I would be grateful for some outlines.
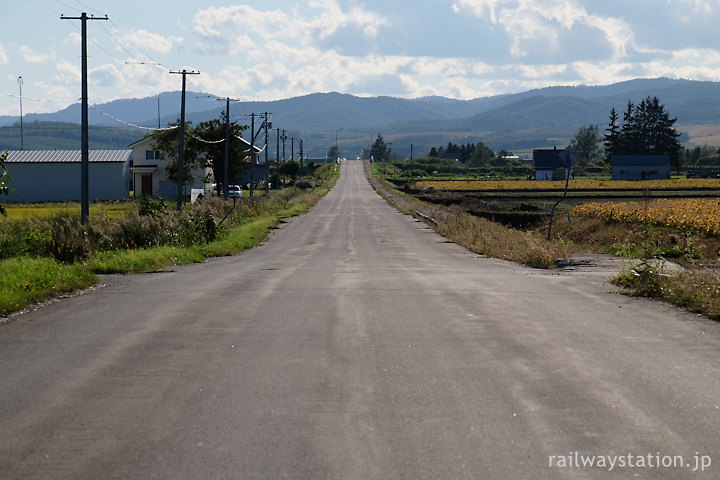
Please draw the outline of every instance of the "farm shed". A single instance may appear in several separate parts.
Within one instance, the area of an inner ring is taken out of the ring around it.
[[[10,202],[77,201],[81,201],[81,150],[16,150],[7,152],[6,166],[9,174],[13,179],[9,184],[13,189],[5,199]],[[89,155],[89,199],[116,200],[128,198],[129,192],[129,170],[132,152],[128,149],[121,150],[90,150]]]
[[[612,172],[612,180],[647,180],[670,179],[670,159],[669,155],[613,155],[610,161]]]

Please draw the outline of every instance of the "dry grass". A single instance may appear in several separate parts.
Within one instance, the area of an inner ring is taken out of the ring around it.
[[[459,207],[446,207],[428,204],[394,189],[388,182],[369,176],[371,183],[378,193],[401,211],[428,222],[437,232],[452,241],[480,255],[508,260],[539,268],[553,268],[557,259],[566,258],[574,251],[572,244],[560,238],[547,241],[543,232],[527,232],[507,227],[495,222],[469,214]]]

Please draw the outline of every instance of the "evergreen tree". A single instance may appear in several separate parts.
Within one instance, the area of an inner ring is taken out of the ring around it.
[[[629,100],[624,114],[622,127],[618,130],[617,123],[617,115],[614,108],[611,113],[611,121],[605,135],[606,161],[613,155],[669,155],[672,169],[676,171],[680,170],[683,161],[682,148],[678,140],[680,134],[673,128],[677,118],[671,119],[657,97],[648,97],[635,106]]]
[[[371,155],[375,161],[389,161],[389,148],[381,135],[378,135],[376,140],[371,149]]]
[[[336,159],[340,157],[340,151],[338,146],[334,145],[328,150],[327,155],[327,159],[332,162],[336,161]]]
[[[430,157],[438,157],[438,150],[433,146],[430,151],[429,156]]]
[[[621,135],[620,128],[618,124],[619,115],[618,114],[614,107],[613,107],[611,111],[609,124],[605,131],[607,132],[604,136],[605,153],[604,158],[605,162],[609,164],[611,156],[619,153],[621,149]]]
[[[623,124],[621,128],[620,147],[619,149],[622,154],[630,155],[637,154],[642,150],[639,145],[641,142],[639,128],[635,115],[635,105],[629,100],[623,118]]]

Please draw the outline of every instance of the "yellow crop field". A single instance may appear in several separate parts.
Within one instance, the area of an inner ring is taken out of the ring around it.
[[[578,179],[569,181],[569,189],[597,190],[614,189],[631,189],[638,190],[671,189],[720,188],[720,179],[679,179],[632,181],[622,181]],[[449,180],[447,181],[420,181],[416,183],[416,188],[422,189],[449,190],[461,191],[484,190],[546,190],[550,189],[565,190],[565,181],[502,180],[471,180],[467,181],[459,180]]]
[[[648,223],[704,233],[720,237],[720,199],[658,199],[650,202],[635,202],[619,203],[607,202],[589,203],[577,206],[571,211],[571,215],[578,217],[587,216],[598,217],[608,221],[640,223]]]

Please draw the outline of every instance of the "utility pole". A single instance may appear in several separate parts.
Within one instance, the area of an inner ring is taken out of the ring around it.
[[[21,146],[20,150],[24,150],[24,146],[23,125],[23,121],[22,98],[22,89],[23,81],[22,76],[19,76],[17,80],[19,87],[19,92],[20,114],[20,146]]]
[[[254,141],[255,139],[255,132],[254,128],[255,120],[255,113],[251,113],[251,137],[250,156],[251,160],[250,171],[250,184],[249,195],[252,199],[253,196],[254,188],[253,184],[254,182],[254,175],[255,153]]]
[[[228,200],[228,186],[230,181],[229,176],[230,150],[230,101],[239,101],[241,100],[228,98],[225,99],[226,103],[226,112],[225,126],[226,130],[224,159],[223,172],[223,176],[224,182],[222,190],[224,199]],[[218,102],[224,100],[218,98]]]
[[[291,137],[291,161],[294,160],[294,143],[295,141],[294,137]]]
[[[62,14],[60,19],[71,20],[81,20],[81,220],[82,224],[86,224],[89,219],[89,158],[88,117],[87,46],[87,20],[108,20],[107,15],[103,17],[96,17],[92,16],[88,17],[86,13],[82,12],[80,17],[66,17]]]
[[[181,212],[183,197],[184,195],[183,188],[185,181],[184,176],[184,149],[185,127],[185,110],[186,88],[186,77],[188,74],[195,75],[201,73],[197,71],[188,71],[184,69],[181,71],[170,71],[171,74],[182,74],[181,111],[181,121],[178,144],[178,167],[177,172],[178,176],[177,189],[177,210]]]
[[[282,131],[282,137],[281,137],[283,142],[282,145],[282,158],[283,162],[284,162],[286,158],[285,143],[287,139],[286,131],[284,128]]]
[[[411,147],[410,154],[410,181],[412,184],[413,178],[413,144],[411,144],[410,149]]]
[[[275,128],[277,136],[276,141],[276,174],[277,182],[275,186],[276,190],[279,189],[279,172],[280,150],[280,130],[282,129],[276,128]]]
[[[304,175],[303,158],[303,146],[304,140],[302,139],[299,140],[300,148],[300,175],[301,177]]]
[[[265,136],[265,191],[266,195],[269,194],[269,138],[268,131],[271,126],[268,121],[269,112],[265,112],[264,130]]]

